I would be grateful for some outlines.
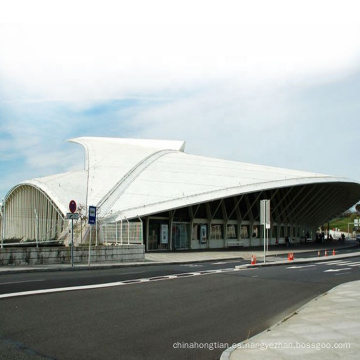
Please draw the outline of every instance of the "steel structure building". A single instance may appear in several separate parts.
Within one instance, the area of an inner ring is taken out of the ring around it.
[[[85,209],[91,205],[97,207],[98,227],[103,240],[122,242],[124,231],[130,232],[130,223],[141,224],[140,231],[147,250],[197,249],[222,248],[234,245],[252,246],[261,245],[263,229],[260,225],[260,200],[269,198],[271,205],[271,226],[269,234],[271,243],[284,241],[285,237],[299,238],[305,234],[314,234],[319,226],[349,208],[360,199],[360,184],[345,178],[307,172],[264,166],[191,155],[184,152],[185,142],[175,141],[82,137],[68,141],[83,145],[85,152],[85,170],[69,172],[22,182],[9,191],[2,205],[2,241],[9,239],[23,240],[32,239],[46,240],[66,237],[68,232],[66,217],[69,201],[73,199]],[[85,230],[81,238],[87,235]]]

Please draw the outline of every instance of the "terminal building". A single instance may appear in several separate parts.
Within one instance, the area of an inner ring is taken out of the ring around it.
[[[100,244],[144,243],[146,251],[218,249],[234,246],[258,246],[263,244],[264,230],[260,223],[260,200],[270,200],[270,227],[267,231],[270,244],[284,243],[286,238],[295,239],[313,238],[321,225],[350,208],[360,200],[360,184],[345,178],[320,174],[224,160],[188,154],[184,152],[185,143],[181,141],[150,140],[111,138],[81,137],[68,141],[82,145],[85,151],[85,162],[83,170],[68,172],[22,182],[10,189],[2,203],[1,220],[1,245],[23,242],[62,242],[67,244],[69,235],[68,205],[71,200],[76,200],[81,219],[77,221],[76,244],[87,244],[91,233]],[[96,226],[87,225],[87,213],[89,206],[95,206],[97,210]]]

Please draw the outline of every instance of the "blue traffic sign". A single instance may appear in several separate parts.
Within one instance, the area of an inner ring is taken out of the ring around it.
[[[89,210],[88,223],[92,225],[96,223],[96,207],[94,206],[89,206]]]

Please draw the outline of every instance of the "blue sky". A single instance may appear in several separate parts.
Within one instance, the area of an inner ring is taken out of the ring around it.
[[[103,136],[185,140],[187,153],[343,176],[360,181],[358,158],[360,100],[360,30],[356,1],[304,1],[265,0],[243,1],[228,0],[216,1],[131,1],[30,1],[14,0],[1,7],[0,20],[0,199],[20,181],[83,167],[83,153],[80,147],[65,140],[80,136]]]

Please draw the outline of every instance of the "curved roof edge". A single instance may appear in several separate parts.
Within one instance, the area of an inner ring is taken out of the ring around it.
[[[29,186],[34,188],[39,191],[47,197],[51,203],[53,203],[64,216],[65,216],[67,210],[65,206],[51,190],[51,189],[44,184],[40,182],[34,180],[30,180],[28,181],[24,181],[11,188],[7,194],[6,193],[5,201],[19,188],[23,186]]]
[[[71,142],[78,143],[82,145],[87,143],[91,141],[100,142],[115,143],[120,144],[133,145],[166,150],[173,150],[184,151],[185,147],[185,141],[171,140],[162,140],[146,139],[124,138],[95,137],[79,137],[77,138],[73,138],[66,141]]]
[[[94,142],[99,144],[104,143],[110,144],[114,144],[133,145],[143,147],[156,149],[161,150],[171,150],[184,151],[186,143],[185,141],[169,140],[138,139],[124,138],[93,137],[81,137],[77,138],[73,138],[66,141],[79,144],[83,146],[86,152],[85,157],[86,160],[85,169],[88,169],[89,163],[89,144]]]
[[[67,206],[72,197],[79,199],[83,197],[80,201],[85,202],[85,193],[83,193],[83,189],[81,175],[86,177],[86,173],[83,169],[79,171],[72,171],[54,175],[23,181],[10,189],[6,195],[4,201],[6,201],[17,188],[24,185],[28,185],[37,189],[50,199],[64,216],[65,216],[68,211]],[[56,183],[56,187],[53,185]],[[78,195],[82,193],[82,196]],[[66,184],[64,181],[66,179]]]
[[[139,207],[127,209],[108,217],[112,221],[119,221],[126,218],[129,219],[136,218],[170,210],[171,209],[180,208],[205,202],[238,195],[246,194],[259,191],[286,187],[308,185],[324,183],[324,184],[337,183],[342,183],[355,184],[359,186],[359,195],[360,193],[360,185],[358,182],[342,177],[326,176],[288,179],[281,181],[273,181],[234,187],[206,192],[196,195],[185,196],[177,199],[168,200]]]

